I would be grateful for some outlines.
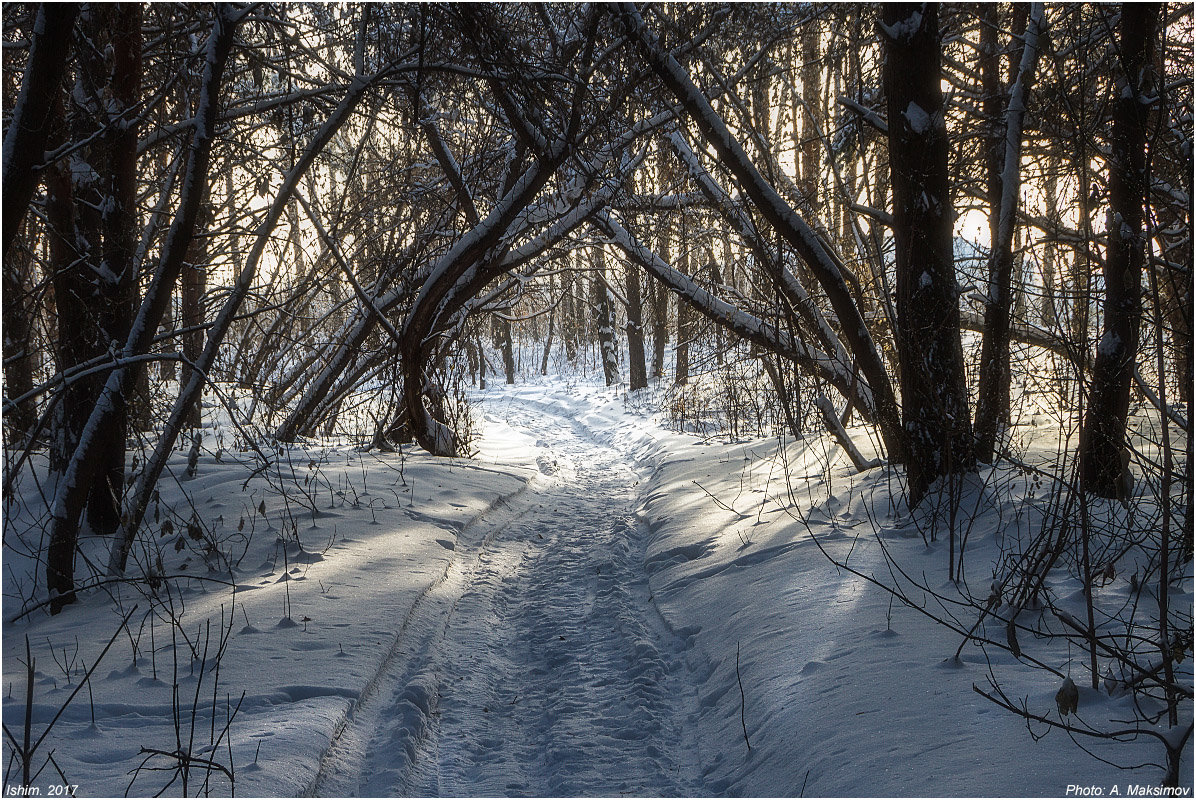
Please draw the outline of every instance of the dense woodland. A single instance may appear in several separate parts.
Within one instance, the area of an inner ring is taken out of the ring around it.
[[[1150,549],[1154,628],[1114,647],[1078,621],[1077,643],[1138,665],[1138,688],[1164,698],[1171,714],[1192,696],[1172,670],[1192,649],[1191,609],[1168,607],[1168,587],[1192,570],[1192,6],[1188,4],[731,4],[4,4],[3,205],[4,501],[35,480],[46,499],[39,542],[46,609],[67,614],[88,582],[123,573],[170,458],[235,449],[267,463],[286,443],[328,436],[383,450],[417,446],[440,457],[471,455],[470,387],[561,369],[602,370],[607,384],[666,388],[679,425],[705,420],[734,435],[794,436],[827,430],[863,471],[873,466],[852,438],[869,437],[884,460],[902,466],[910,508],[980,464],[1022,460],[1008,433],[1036,408],[1059,424],[1053,480],[1062,521],[1027,558],[1016,580],[1018,602],[1031,606],[1045,574],[1073,547],[1090,588],[1099,577],[1082,511],[1092,497],[1150,505],[1134,541]],[[80,536],[110,537],[109,564],[78,563]],[[236,441],[217,440],[204,421],[217,410],[233,421]]]

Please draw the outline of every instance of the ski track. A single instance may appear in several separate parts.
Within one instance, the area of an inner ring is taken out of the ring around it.
[[[610,448],[587,439],[571,421],[513,404],[504,408],[508,423],[534,432],[547,454],[537,459],[542,473],[525,492],[482,517],[458,536],[456,554],[443,579],[426,593],[407,618],[381,668],[324,755],[310,794],[348,796],[445,796],[702,795],[697,737],[697,694],[686,662],[686,641],[670,632],[651,600],[644,565],[645,526],[636,516],[636,476],[629,462]]]

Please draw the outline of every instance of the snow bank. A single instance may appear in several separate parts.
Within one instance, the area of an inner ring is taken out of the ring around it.
[[[965,636],[928,618],[931,613],[966,631],[976,617],[958,606],[962,594],[947,578],[947,535],[929,542],[927,516],[911,516],[902,503],[900,476],[888,467],[857,475],[827,437],[815,436],[781,446],[777,441],[714,442],[663,431],[652,419],[630,408],[624,390],[579,386],[567,391],[528,386],[509,393],[573,417],[594,436],[633,456],[643,465],[642,514],[653,533],[645,555],[654,601],[673,630],[689,639],[689,666],[704,683],[701,690],[700,757],[709,792],[741,796],[1064,796],[1072,785],[1128,788],[1127,782],[1158,785],[1163,773],[1157,765],[1126,772],[1087,755],[1059,730],[1036,742],[1024,721],[977,694],[994,675],[1013,699],[1035,713],[1054,715],[1060,680],[1047,671],[1026,667],[1005,650],[968,644],[953,658]],[[962,506],[972,520],[963,557],[972,594],[986,592],[1002,537],[1026,537],[1039,523],[1032,480],[986,471],[965,481]],[[1097,727],[1133,716],[1130,699],[1084,688],[1080,675],[1080,716]],[[1141,736],[1135,744],[1083,741],[1095,756],[1124,764],[1160,764],[1164,755],[1156,740]],[[861,574],[903,589],[925,612],[909,607],[875,584],[832,564],[828,555]],[[1051,666],[1066,671],[1070,653],[1063,645],[1044,649]],[[1078,593],[1070,576],[1060,576],[1054,591]],[[1191,788],[1191,742],[1181,771]],[[885,551],[914,578],[895,575]],[[1126,593],[1127,574],[1104,591]]]
[[[33,736],[36,740],[93,663],[123,616],[134,608],[128,633],[121,633],[89,681],[60,718],[34,758],[35,772],[49,751],[82,796],[154,795],[169,779],[178,759],[152,754],[139,775],[132,772],[147,756],[142,747],[173,753],[181,743],[197,755],[234,770],[238,795],[295,796],[306,791],[332,738],[403,639],[403,625],[426,592],[445,576],[459,534],[477,524],[490,509],[523,489],[536,470],[511,457],[522,444],[505,442],[497,429],[488,441],[489,452],[508,454],[506,466],[412,455],[364,453],[346,449],[286,449],[273,468],[251,478],[250,465],[203,457],[196,477],[162,490],[158,511],[150,511],[151,546],[139,546],[131,572],[156,572],[183,577],[159,584],[154,596],[145,588],[111,583],[82,595],[81,602],[52,618],[37,610],[17,621],[36,562],[6,545],[4,588],[4,720],[10,730],[20,731],[25,719],[25,636],[35,658]],[[224,774],[193,765],[188,792],[194,794],[208,776],[212,794],[227,795],[231,788]],[[31,523],[38,498],[29,496],[23,513],[5,518],[7,545]],[[90,536],[82,546],[101,565],[106,543]],[[33,785],[42,789],[62,782],[48,765]],[[217,672],[217,654],[222,638],[228,642]],[[239,703],[227,737],[221,731]],[[20,781],[20,770],[6,778],[10,785]],[[182,793],[177,780],[166,794]],[[199,525],[189,528],[193,508]],[[12,751],[5,740],[6,765]]]

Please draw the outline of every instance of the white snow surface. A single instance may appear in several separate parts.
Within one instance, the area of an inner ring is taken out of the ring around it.
[[[923,135],[930,131],[932,122],[931,117],[920,105],[913,101],[911,101],[904,112],[903,112],[913,132],[918,134]]]
[[[36,660],[32,737],[38,737],[135,604],[129,635],[121,635],[81,691],[42,745],[84,796],[152,795],[164,787],[171,772],[133,772],[149,748],[171,752],[177,745],[172,698],[177,683],[182,746],[233,770],[242,796],[695,796],[1064,796],[1070,786],[1158,785],[1163,773],[1152,765],[1125,772],[1087,755],[1058,731],[1036,742],[1022,721],[972,691],[996,675],[1012,697],[1036,713],[1054,715],[1059,680],[998,650],[970,645],[952,662],[961,637],[830,562],[821,548],[866,575],[890,580],[882,547],[946,597],[946,538],[926,544],[899,500],[899,478],[886,467],[856,475],[827,438],[722,442],[666,431],[651,405],[618,388],[575,383],[497,387],[479,396],[483,439],[473,460],[295,447],[268,480],[230,457],[201,459],[197,476],[161,493],[182,517],[184,490],[216,547],[152,527],[166,573],[192,575],[152,598],[132,585],[108,585],[55,618],[36,610],[17,621],[32,568],[6,545],[4,583],[4,722],[19,738],[25,717],[25,640]],[[965,557],[975,584],[985,586],[995,542],[1030,526],[1031,511],[1003,517],[979,480],[968,497],[977,510]],[[1095,723],[1131,716],[1125,699],[1093,690],[1077,675],[1080,715]],[[1132,745],[1089,744],[1095,755],[1123,763],[1161,762],[1158,745],[1144,738]],[[220,796],[233,790],[225,776],[212,772],[207,789]],[[216,681],[214,653],[222,630],[229,636]],[[9,513],[5,534],[18,535],[23,512]],[[1191,603],[1191,575],[1171,602]],[[1067,651],[1036,654],[1065,668]],[[205,770],[194,766],[188,792],[201,787]],[[861,429],[852,429],[867,457],[875,455]],[[227,711],[246,695],[223,740]],[[49,766],[33,785],[60,782]],[[106,542],[84,540],[84,552],[104,552]],[[1181,772],[1191,786],[1191,742]],[[208,656],[191,660],[185,636]],[[167,757],[149,754],[148,767],[171,765]],[[1100,591],[1125,592],[1123,580]]]

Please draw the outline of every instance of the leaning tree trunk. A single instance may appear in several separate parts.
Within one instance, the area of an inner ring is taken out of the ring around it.
[[[852,295],[841,268],[842,262],[814,230],[778,193],[765,179],[709,100],[670,53],[662,48],[657,37],[649,32],[635,4],[621,3],[618,7],[621,18],[640,54],[670,91],[707,144],[714,150],[720,162],[734,177],[739,188],[761,215],[801,258],[822,287],[840,323],[843,335],[853,352],[861,375],[868,384],[875,399],[879,428],[890,456],[904,461],[905,450],[896,401],[891,383],[861,310]]]
[[[202,102],[197,110],[191,149],[177,211],[163,242],[159,264],[132,326],[124,347],[124,355],[129,356],[147,352],[170,299],[170,289],[176,281],[195,228],[203,187],[206,183],[220,100],[219,88],[233,40],[239,9],[219,5],[207,47]],[[108,379],[58,485],[51,508],[46,568],[51,613],[56,614],[75,600],[74,561],[79,521],[84,503],[101,466],[102,437],[94,434],[107,428],[123,411],[122,404],[135,381],[138,364],[115,368]]]
[[[43,3],[39,6],[29,49],[29,57],[24,71],[22,84],[3,143],[2,236],[2,252],[6,258],[37,186],[39,171],[45,160],[46,145],[59,87],[66,73],[74,23],[79,10],[78,3]]]
[[[952,250],[953,218],[948,179],[948,145],[941,86],[941,53],[937,5],[889,4],[883,7],[880,27],[885,48],[884,81],[888,99],[888,136],[893,198],[897,307],[897,344],[900,363],[903,421],[908,447],[907,476],[910,508],[917,506],[934,480],[942,475],[971,468],[974,461],[960,331],[960,320]]]
[[[1081,431],[1080,453],[1081,486],[1087,492],[1108,498],[1125,497],[1130,486],[1128,458],[1124,457],[1129,396],[1138,345],[1142,302],[1141,278],[1145,255],[1143,224],[1149,166],[1147,154],[1147,115],[1151,93],[1151,56],[1160,9],[1159,4],[1122,4],[1119,37],[1119,63],[1124,68],[1115,102],[1110,136],[1108,242],[1105,264],[1104,330],[1097,348],[1087,412]]]
[[[147,510],[151,495],[191,408],[198,403],[209,373],[243,303],[257,279],[257,272],[261,259],[287,204],[294,198],[297,183],[309,170],[317,157],[350,118],[357,106],[374,85],[374,78],[357,75],[347,92],[307,144],[301,155],[284,177],[272,203],[255,230],[253,244],[219,311],[210,325],[203,350],[188,381],[180,390],[153,453],[148,457],[128,503],[121,533],[110,551],[109,572],[116,575],[123,572],[133,540]],[[196,187],[195,209],[190,214],[190,231],[178,264],[171,266],[172,281],[177,278],[198,219],[199,201],[204,195],[206,182]],[[218,6],[219,19],[229,28],[235,27],[235,22],[224,18],[223,6]],[[155,291],[158,275],[148,294],[146,303]],[[215,88],[205,87],[208,93],[215,94]],[[127,350],[139,352],[131,346]]]

